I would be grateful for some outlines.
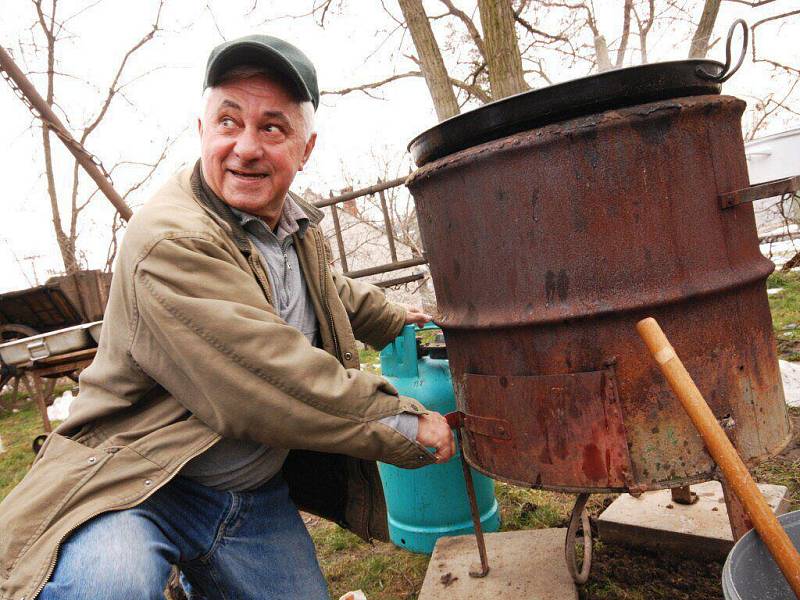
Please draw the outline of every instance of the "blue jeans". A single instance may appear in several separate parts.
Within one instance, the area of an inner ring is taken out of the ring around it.
[[[220,492],[178,476],[138,507],[101,515],[84,524],[63,544],[53,576],[40,595],[40,600],[157,600],[163,600],[163,593],[172,565],[179,565],[190,600],[221,599],[329,600],[329,594],[317,561],[314,546],[279,474],[265,485],[251,492]]]

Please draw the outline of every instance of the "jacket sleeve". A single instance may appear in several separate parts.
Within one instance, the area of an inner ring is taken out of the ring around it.
[[[398,396],[396,390],[379,376],[342,367],[335,358],[308,343],[302,333],[279,319],[253,278],[211,235],[181,233],[157,242],[139,260],[133,272],[134,321],[131,325],[131,355],[141,369],[166,389],[193,414],[224,437],[251,440],[277,447],[337,453],[409,467],[432,463],[430,452],[378,421],[384,417],[405,412],[418,414],[425,409],[414,400]]]
[[[406,308],[402,306],[391,302],[387,299],[383,290],[371,284],[349,278],[339,273],[334,273],[333,276],[337,291],[350,320],[356,339],[368,344],[376,349],[381,350],[399,335],[405,323]]]

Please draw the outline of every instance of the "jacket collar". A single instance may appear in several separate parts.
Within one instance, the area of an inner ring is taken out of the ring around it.
[[[192,193],[200,204],[223,221],[229,228],[233,239],[240,251],[247,256],[252,252],[247,235],[241,220],[225,202],[220,199],[207,183],[202,174],[201,162],[198,158],[191,175],[190,181]],[[305,214],[312,225],[318,225],[324,216],[323,212],[289,190],[289,195],[294,202]]]
[[[293,234],[301,238],[303,237],[309,225],[310,221],[308,217],[293,198],[292,195],[287,194],[284,200],[283,209],[274,232],[275,236],[280,240]],[[236,215],[239,220],[240,225],[247,230],[250,223],[256,222],[262,224],[255,227],[266,227],[265,224],[259,217],[238,209],[234,207],[230,207],[232,212]]]

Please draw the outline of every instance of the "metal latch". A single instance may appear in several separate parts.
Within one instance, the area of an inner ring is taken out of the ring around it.
[[[510,440],[512,436],[510,432],[510,425],[507,421],[500,419],[467,414],[460,411],[454,411],[444,416],[451,428],[462,428],[476,435],[480,435],[496,439]]]
[[[41,338],[37,340],[29,343],[26,346],[32,361],[49,357],[50,353],[49,349],[44,338]]]

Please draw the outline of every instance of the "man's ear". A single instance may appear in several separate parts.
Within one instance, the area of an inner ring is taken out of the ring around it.
[[[311,135],[305,146],[303,157],[301,164],[298,170],[302,171],[304,166],[308,160],[315,146],[317,135],[315,131]]]

